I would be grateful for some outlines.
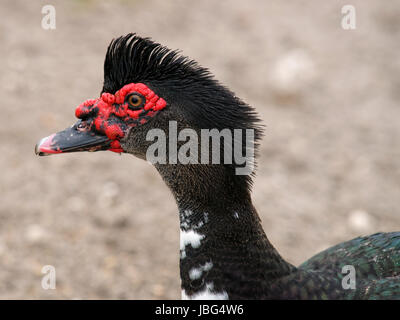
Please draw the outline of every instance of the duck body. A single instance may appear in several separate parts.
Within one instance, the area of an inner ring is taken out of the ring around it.
[[[181,222],[181,239],[192,238],[187,241],[181,241],[181,254],[180,265],[182,284],[182,297],[196,299],[210,298],[215,299],[325,299],[400,299],[400,232],[380,233],[347,241],[327,249],[311,258],[296,268],[284,260],[270,243],[255,218],[253,227],[235,232],[235,224],[241,225],[240,219],[250,219],[242,210],[228,210],[231,214],[223,217],[231,216],[231,220],[218,225],[225,226],[220,229],[207,230],[207,223],[216,223],[209,219],[216,216],[203,211],[197,214],[190,210],[182,210],[180,214]],[[247,221],[246,226],[253,225]],[[349,285],[353,280],[354,286]]]
[[[292,265],[282,258],[269,241],[263,230],[259,217],[252,203],[251,194],[253,171],[246,175],[238,174],[236,170],[241,163],[236,161],[219,164],[198,162],[183,163],[183,161],[152,162],[172,193],[178,206],[180,223],[180,272],[183,299],[400,299],[400,233],[379,233],[339,244],[316,255],[298,267]],[[108,150],[121,153],[127,153],[148,161],[148,151],[152,144],[149,134],[153,129],[160,130],[169,138],[171,134],[168,130],[171,122],[176,123],[178,132],[189,129],[199,137],[202,130],[224,130],[229,133],[239,130],[244,136],[251,131],[252,145],[243,144],[239,147],[244,155],[250,150],[256,154],[259,141],[262,135],[262,126],[255,110],[214,79],[208,70],[201,67],[195,62],[148,39],[129,34],[112,41],[108,48],[104,65],[104,82],[100,98],[84,101],[74,112],[79,121],[71,127],[43,139],[36,145],[36,154],[43,155],[71,152]],[[232,154],[232,145],[221,144],[217,150],[220,155]],[[168,144],[165,149],[170,156],[173,148]],[[177,145],[185,145],[185,140],[178,140]]]
[[[378,233],[368,236],[356,238],[329,248],[317,254],[299,266],[299,270],[306,272],[317,272],[322,276],[320,285],[323,286],[316,293],[316,298],[353,299],[400,299],[400,232],[393,232],[389,233]],[[355,275],[355,285],[353,289],[349,287],[344,290],[343,279],[348,273],[346,266],[354,267]],[[335,279],[331,283],[328,279]],[[311,282],[308,286],[312,286]],[[307,277],[306,275],[303,282]]]

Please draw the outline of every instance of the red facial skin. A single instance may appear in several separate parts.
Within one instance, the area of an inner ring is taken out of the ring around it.
[[[89,121],[82,123],[82,127],[77,129],[82,131],[89,130],[93,130],[105,135],[112,141],[111,146],[108,150],[120,153],[125,151],[120,146],[120,141],[126,134],[130,128],[147,122],[150,118],[155,116],[158,112],[166,107],[166,101],[158,96],[150,89],[145,85],[141,83],[131,83],[126,85],[114,94],[107,93],[103,93],[100,98],[87,100],[77,107],[75,114],[77,118]],[[145,99],[142,109],[137,110],[129,110],[129,104],[125,101],[125,97],[131,93],[140,93]]]

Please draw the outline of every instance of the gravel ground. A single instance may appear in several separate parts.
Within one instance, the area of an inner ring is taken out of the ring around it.
[[[0,6],[0,77],[1,99],[0,136],[1,199],[0,204],[0,298],[81,299],[175,299],[181,297],[178,265],[179,233],[177,210],[173,198],[157,173],[150,165],[129,155],[120,156],[111,152],[73,154],[39,159],[32,151],[37,140],[74,123],[74,108],[85,99],[98,96],[102,83],[102,68],[106,47],[112,38],[132,31],[150,37],[195,59],[212,70],[216,77],[259,111],[268,130],[262,142],[258,173],[252,195],[269,239],[290,262],[298,264],[324,248],[360,235],[381,231],[400,231],[400,215],[398,207],[400,196],[400,111],[399,102],[400,1],[351,0],[357,11],[357,28],[344,31],[341,26],[341,8],[348,1],[187,1],[138,0],[134,1],[28,1],[2,0]],[[57,14],[56,30],[41,29],[41,7],[49,3],[55,6]],[[56,267],[56,290],[44,290],[41,286],[43,265]]]

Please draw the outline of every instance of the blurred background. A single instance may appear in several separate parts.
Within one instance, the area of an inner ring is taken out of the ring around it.
[[[106,48],[112,38],[131,32],[150,37],[173,49],[178,49],[212,71],[219,80],[258,110],[267,128],[262,144],[253,197],[269,239],[287,260],[297,265],[321,250],[342,241],[375,232],[400,230],[400,107],[398,102],[400,97],[400,1],[372,1],[362,0],[340,1],[190,1],[186,0],[86,1],[28,1],[2,0],[0,6],[0,85],[1,91],[0,142],[0,298],[81,299],[180,299],[179,256],[179,225],[176,204],[155,169],[148,164],[129,155],[120,156],[111,152],[86,153],[40,158],[34,155],[34,146],[39,139],[74,123],[74,108],[86,99],[98,97],[102,87],[103,65]],[[56,10],[56,30],[44,30],[41,26],[42,6],[52,4]],[[356,30],[343,30],[341,8],[347,3],[356,8]],[[41,285],[43,265],[56,267],[56,290],[44,290]]]

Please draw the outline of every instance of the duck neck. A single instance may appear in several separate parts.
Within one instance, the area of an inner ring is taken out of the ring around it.
[[[269,285],[275,280],[291,272],[294,268],[283,259],[268,240],[262,228],[258,214],[252,204],[249,191],[243,177],[233,176],[224,166],[182,165],[157,166],[157,168],[174,195],[179,208],[180,226],[180,269],[182,292],[182,297],[192,299],[255,299],[265,297],[268,292]]]

